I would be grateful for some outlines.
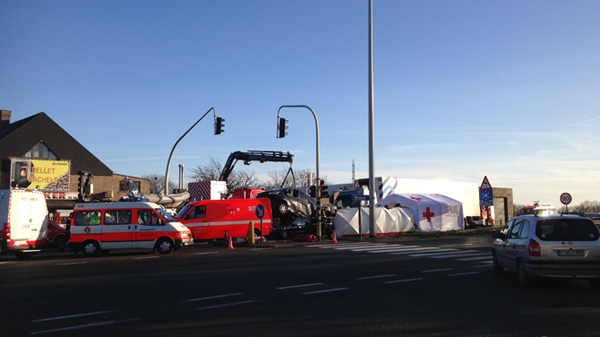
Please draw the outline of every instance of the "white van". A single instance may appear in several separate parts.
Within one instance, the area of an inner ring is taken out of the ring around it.
[[[33,190],[0,190],[0,252],[5,253],[12,250],[18,258],[23,259],[29,258],[34,253],[38,251],[45,246],[47,241],[48,211],[45,197],[41,191]]]
[[[107,253],[112,249],[125,249],[140,248],[157,250],[160,254],[167,254],[181,247],[190,245],[194,242],[191,231],[185,226],[173,218],[160,205],[150,202],[115,202],[111,203],[83,203],[75,205],[73,212],[73,218],[69,229],[70,237],[69,247],[75,252],[82,251],[84,255],[95,255],[99,253]]]

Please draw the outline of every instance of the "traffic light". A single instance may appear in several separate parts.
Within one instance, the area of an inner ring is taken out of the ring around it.
[[[79,177],[78,178],[78,198],[80,202],[83,201],[85,186],[85,184],[84,175],[80,173]]]
[[[214,134],[217,135],[222,134],[220,133],[224,132],[224,126],[223,122],[226,120],[220,117],[216,117],[215,121],[214,130]]]
[[[315,187],[316,186],[310,186],[308,190],[309,191],[309,195],[313,198],[316,198]]]
[[[324,180],[320,179],[320,197],[323,198],[329,198],[328,190],[328,186],[326,185]]]
[[[277,138],[284,138],[284,137],[289,134],[285,131],[289,128],[286,125],[287,121],[288,122],[285,118],[281,117],[279,117],[278,120],[278,131]]]

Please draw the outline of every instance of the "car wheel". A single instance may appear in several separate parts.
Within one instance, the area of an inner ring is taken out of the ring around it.
[[[524,287],[530,286],[532,281],[530,276],[527,273],[523,263],[522,262],[518,262],[517,268],[519,284]]]
[[[98,243],[94,241],[86,241],[82,246],[82,253],[87,256],[93,256],[98,254],[100,250]]]
[[[19,251],[15,251],[15,255],[17,259],[22,260],[27,260],[34,254],[30,253],[27,253]]]
[[[493,253],[493,270],[495,274],[502,274],[504,270],[504,269],[499,263],[497,259],[496,253]]]
[[[289,208],[286,202],[280,202],[277,208],[279,213],[282,215],[284,215],[288,212]]]
[[[63,235],[59,235],[54,238],[54,243],[55,247],[62,251],[66,247],[67,243],[67,240],[65,236]]]
[[[173,243],[170,239],[164,238],[159,240],[156,244],[156,251],[157,249],[160,254],[168,254],[172,252],[174,248],[174,244]]]
[[[590,278],[592,279],[588,279],[588,281],[590,285],[593,289],[600,289],[600,278]]]

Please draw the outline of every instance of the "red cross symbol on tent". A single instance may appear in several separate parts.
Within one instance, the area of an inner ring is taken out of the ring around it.
[[[417,200],[417,201],[421,201],[422,199],[423,198],[412,197],[411,195],[410,199]]]
[[[432,211],[431,213],[430,207],[426,207],[426,212],[422,213],[423,217],[427,218],[427,222],[431,223],[431,218],[435,216],[435,215]]]

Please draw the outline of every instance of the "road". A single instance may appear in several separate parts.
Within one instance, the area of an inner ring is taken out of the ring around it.
[[[90,258],[68,252],[51,251],[38,254],[27,261],[19,261],[10,255],[0,256],[2,336],[179,336],[188,334],[207,336],[574,336],[598,336],[599,293],[582,280],[544,281],[531,288],[520,288],[513,273],[493,274],[490,255],[491,237],[473,237],[358,242],[350,241],[311,243],[293,246],[272,244],[265,247],[237,247],[231,251],[222,246],[196,244],[168,255],[141,251],[112,252],[108,255]]]

